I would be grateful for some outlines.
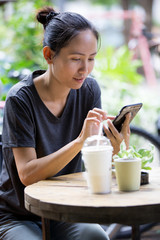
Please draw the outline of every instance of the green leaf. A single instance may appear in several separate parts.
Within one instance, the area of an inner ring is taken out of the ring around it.
[[[104,49],[101,49],[98,53],[96,59],[96,63],[94,72],[100,72],[101,76],[101,78],[106,78],[106,76],[112,80],[118,79],[121,82],[125,82],[134,84],[138,84],[143,81],[143,79],[141,75],[137,72],[137,68],[141,66],[142,66],[142,64],[140,60],[133,60],[133,57],[131,52],[126,45],[124,45],[117,49],[115,49],[111,46]]]
[[[141,168],[146,170],[150,170],[152,168],[147,165],[153,161],[154,147],[153,145],[149,145],[150,149],[148,149],[142,148],[137,150],[135,146],[130,146],[129,149],[126,149],[126,146],[124,141],[123,140],[120,146],[120,150],[117,155],[115,155],[114,154],[113,159],[124,158],[140,158],[141,160]]]

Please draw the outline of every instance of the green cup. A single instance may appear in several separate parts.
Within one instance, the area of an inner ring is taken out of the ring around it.
[[[141,160],[137,158],[133,159],[118,158],[120,159],[114,159],[115,164],[115,168],[116,178],[119,190],[122,191],[136,191],[140,189],[141,168]]]

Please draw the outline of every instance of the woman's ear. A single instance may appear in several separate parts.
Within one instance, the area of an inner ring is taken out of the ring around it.
[[[45,46],[43,49],[43,55],[48,64],[52,64],[53,62],[54,52],[49,48],[51,47]]]

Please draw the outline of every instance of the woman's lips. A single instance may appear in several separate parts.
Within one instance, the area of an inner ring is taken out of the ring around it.
[[[85,77],[81,77],[83,78],[75,78],[73,79],[79,83],[82,83],[85,79]]]

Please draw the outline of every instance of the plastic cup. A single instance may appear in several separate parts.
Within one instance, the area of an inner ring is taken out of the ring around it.
[[[114,160],[115,164],[115,170],[118,187],[120,191],[136,191],[140,189],[141,168],[141,160],[137,158],[133,159],[126,159],[120,158]]]
[[[96,136],[89,137],[86,141],[82,150],[82,153],[86,171],[87,181],[88,186],[91,193],[94,193],[103,194],[111,192],[111,177],[112,177],[111,173],[112,153],[113,149],[110,143],[109,139],[103,136],[99,136],[95,135]]]

